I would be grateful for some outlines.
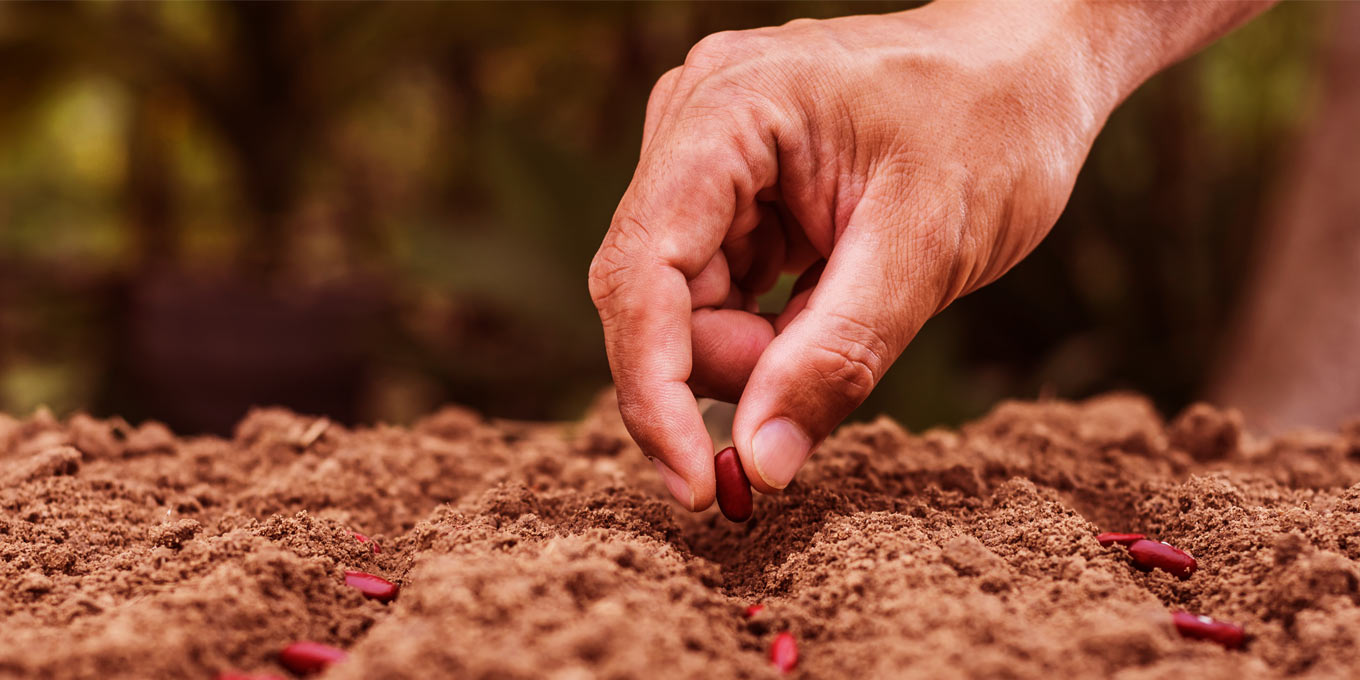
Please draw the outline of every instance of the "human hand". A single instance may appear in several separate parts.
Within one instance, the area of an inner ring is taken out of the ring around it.
[[[997,278],[1034,248],[1059,216],[1090,145],[1109,112],[1161,56],[1112,68],[1111,53],[1093,49],[1092,8],[1078,3],[977,4],[941,3],[898,14],[793,22],[782,27],[716,34],[696,44],[683,65],[660,78],[648,102],[641,159],[590,271],[590,291],[600,313],[624,422],[679,501],[693,511],[709,506],[714,497],[713,452],[693,395],[738,401],[732,437],[753,487],[766,494],[785,487],[816,446],[871,390],[925,321],[962,295]],[[776,316],[759,315],[753,300],[786,271],[804,272],[786,308]]]

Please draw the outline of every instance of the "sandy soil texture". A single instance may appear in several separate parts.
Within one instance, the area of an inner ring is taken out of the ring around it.
[[[408,428],[351,429],[278,410],[258,410],[241,422],[233,439],[178,439],[161,426],[38,415],[0,420],[0,678],[212,678],[227,669],[292,676],[277,663],[279,649],[297,639],[317,640],[350,651],[324,678],[773,678],[768,645],[783,630],[795,635],[802,660],[791,678],[1167,678],[1346,677],[1360,665],[1360,428],[1257,441],[1231,413],[1196,406],[1167,424],[1139,397],[1114,395],[1085,402],[1008,403],[962,429],[910,434],[888,420],[841,428],[784,495],[758,498],[752,521],[734,526],[711,511],[692,517],[668,505],[650,466],[628,439],[607,396],[583,422],[563,426],[492,422],[453,408]],[[1096,543],[1100,531],[1140,531],[1194,553],[1200,569],[1187,580],[1133,568],[1126,548]],[[1169,621],[1175,608],[1242,623],[1249,639],[1239,652],[1179,637]],[[344,585],[345,570],[372,572],[402,585],[396,601],[381,604]],[[352,537],[356,530],[379,542],[380,554]],[[743,610],[756,602],[766,608],[748,621]]]

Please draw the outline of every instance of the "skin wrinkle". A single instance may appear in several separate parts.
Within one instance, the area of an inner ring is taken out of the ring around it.
[[[753,150],[747,135],[734,135],[733,139],[737,152],[737,157],[742,160],[747,174],[738,179],[746,179],[746,186],[741,186],[740,181],[734,182],[733,190],[738,204],[751,213],[748,217],[758,223],[758,217],[755,213],[756,197],[760,190],[772,185],[777,181],[779,170],[777,148],[777,133],[772,125],[753,122],[750,127],[738,128],[748,130],[755,129],[760,131],[760,154]],[[756,181],[757,177],[769,178],[765,181]],[[748,111],[755,121],[754,111]],[[740,225],[733,225],[740,231]]]
[[[820,410],[832,405],[821,402],[828,398],[835,399],[839,408],[849,410],[864,400],[860,393],[866,396],[878,379],[871,362],[879,362],[888,357],[875,355],[866,345],[856,344],[854,336],[846,336],[859,351],[847,350],[844,343],[833,344],[817,343],[808,347],[795,370],[812,376],[828,389],[822,390],[801,391],[787,395],[789,409],[795,412],[809,409]],[[816,442],[826,437],[830,430],[823,432],[814,431],[808,432]],[[827,314],[835,315],[834,311]]]
[[[776,207],[785,235],[785,253],[791,255],[797,252],[793,247],[808,239],[795,239],[790,233],[800,229],[805,237],[810,231],[814,233],[819,230],[819,220],[812,219],[802,193],[792,188],[798,186],[819,186],[820,182],[813,179],[820,173],[825,171],[821,162],[817,145],[799,144],[801,140],[818,139],[814,116],[807,116],[808,104],[801,98],[795,98],[795,105],[790,108],[797,114],[789,114],[786,123],[776,130],[772,142],[773,154],[778,159],[779,175],[774,186],[777,192]],[[787,271],[788,267],[780,267],[779,270]],[[813,200],[814,205],[819,201]]]
[[[880,379],[896,356],[902,351],[915,333],[915,329],[908,327],[907,320],[910,314],[904,313],[912,307],[912,295],[916,290],[905,277],[900,279],[893,276],[884,276],[880,282],[883,308],[892,312],[887,315],[891,321],[886,327],[878,330],[881,347],[879,351],[887,361],[876,368],[875,376]],[[885,243],[880,249],[886,262],[883,268],[885,273],[909,271],[913,255],[899,245],[895,245],[884,238]],[[898,210],[890,210],[890,214],[897,214]]]
[[[921,175],[903,170],[912,178],[903,183],[893,183],[893,193],[883,194],[881,190],[871,190],[857,202],[856,214],[852,215],[844,231],[847,235],[851,229],[859,231],[857,246],[876,252],[889,259],[885,272],[906,272],[914,255],[910,242],[900,245],[893,245],[897,240],[894,236],[911,225],[918,224],[902,218],[901,211],[905,208],[910,209],[916,204],[911,199]],[[891,277],[883,277],[880,284],[885,286],[885,308],[901,310],[906,307],[907,297],[898,294],[896,280]],[[887,220],[889,223],[868,223],[868,217],[856,217],[862,213],[875,212],[878,220]],[[930,229],[920,229],[917,233],[923,235],[928,234]],[[879,178],[878,187],[889,185]],[[880,173],[892,174],[891,170],[879,169]]]
[[[834,338],[840,342],[813,346],[810,350],[822,352],[834,358],[837,367],[829,370],[819,369],[815,373],[829,389],[826,394],[840,396],[846,408],[853,409],[867,397],[879,380],[879,367],[885,357],[860,341],[856,335],[838,335]],[[872,329],[845,315],[830,311],[828,315],[843,321],[855,323],[855,327],[868,331]],[[814,433],[819,440],[829,433]],[[833,324],[830,328],[838,331],[843,327]]]
[[[833,243],[849,224],[854,208],[863,197],[866,183],[854,181],[858,164],[859,136],[858,125],[851,111],[852,105],[844,96],[837,96],[835,100],[835,113],[848,122],[843,133],[849,137],[842,146],[850,156],[848,164],[838,167],[834,175],[834,185],[829,203],[829,223],[833,236]],[[844,154],[833,151],[832,156],[839,161]],[[849,172],[845,171],[842,167],[849,167]],[[825,257],[830,253],[821,253]]]
[[[612,304],[620,289],[630,278],[628,274],[631,267],[623,253],[614,242],[606,242],[598,252],[592,264],[589,275],[589,286],[591,294],[603,323],[607,325],[627,310],[625,307]]]
[[[781,174],[778,185],[781,202],[796,224],[785,227],[802,229],[808,241],[816,247],[812,236],[824,230],[821,220],[817,218],[813,207],[821,201],[800,191],[798,187],[821,186],[817,178],[826,171],[820,157],[820,151],[816,145],[801,145],[796,142],[800,139],[819,139],[814,118],[804,114],[803,134],[781,135],[777,141],[776,152],[782,161],[781,166],[784,170]]]
[[[845,185],[851,183],[845,181],[846,173],[838,167],[834,175],[832,190],[832,200],[828,202],[828,222],[832,227],[833,233],[839,233],[842,228],[842,222],[841,215],[844,214],[844,222],[848,224],[851,213],[848,208],[856,204],[862,195],[862,190],[854,193],[853,199],[845,189]],[[849,167],[854,168],[857,162],[858,136],[857,125],[852,121],[846,127],[846,133],[849,137],[848,144],[844,147],[849,149],[850,158]],[[842,99],[837,103],[843,109],[849,108],[847,103]],[[842,154],[832,154],[839,160]],[[851,118],[846,114],[847,119]]]
[[[916,230],[909,239],[911,256],[915,265],[908,270],[916,273],[918,277],[926,276],[931,269],[930,262],[949,261],[948,274],[943,267],[935,276],[938,280],[919,287],[923,296],[928,291],[940,291],[934,295],[932,315],[937,314],[954,301],[948,293],[950,278],[956,271],[962,252],[961,245],[965,237],[966,227],[962,213],[965,209],[961,196],[953,207],[953,213],[958,216],[952,217],[947,203],[942,203],[936,211],[940,217],[927,216],[921,223],[935,226]],[[923,213],[927,211],[928,204],[917,204],[918,210]],[[921,243],[925,247],[913,247]],[[918,280],[918,284],[928,283]]]
[[[902,223],[911,226],[906,243],[911,253],[933,254],[933,249],[923,250],[914,246],[919,240],[932,236],[941,236],[943,231],[954,234],[947,247],[942,243],[938,249],[948,252],[958,252],[966,218],[965,196],[960,195],[952,201],[944,198],[958,193],[958,186],[940,177],[945,172],[927,164],[926,159],[931,157],[926,152],[904,151],[892,155],[893,161],[875,171],[874,176],[880,178],[896,174],[901,178],[897,183],[897,194],[893,196],[894,204],[912,209],[916,214],[916,220],[908,218]],[[897,166],[908,169],[893,171]],[[953,213],[948,207],[953,204]]]

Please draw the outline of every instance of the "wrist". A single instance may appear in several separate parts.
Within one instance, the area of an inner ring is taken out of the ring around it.
[[[1275,0],[1242,0],[1230,2],[1204,2],[1192,0],[1172,0],[1157,2],[1104,2],[1089,0],[1063,0],[1052,5],[1059,10],[1061,24],[1075,51],[1072,57],[1085,73],[1085,81],[1107,114],[1154,74],[1197,51],[1274,4]]]
[[[1095,122],[1095,133],[1111,111],[1153,74],[1197,50],[1273,5],[1276,0],[1248,0],[1229,2],[1198,2],[1194,0],[1169,0],[1161,2],[1136,2],[1073,0],[1010,3],[991,0],[939,0],[927,6],[896,15],[906,20],[951,35],[955,40],[992,59],[1020,65],[1024,75],[1059,94],[1071,94],[1085,123]]]
[[[1090,144],[1115,106],[1145,78],[1141,68],[1113,57],[1100,38],[1100,25],[1088,4],[1079,0],[1063,0],[1007,3],[990,0],[940,0],[924,7],[896,15],[912,28],[905,40],[919,42],[912,32],[944,38],[953,56],[961,58],[1000,98],[1011,100],[1030,112],[1029,121],[1037,123],[1044,120]]]

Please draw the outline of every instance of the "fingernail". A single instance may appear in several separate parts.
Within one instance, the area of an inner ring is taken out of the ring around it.
[[[756,472],[767,485],[781,490],[788,485],[811,453],[812,441],[797,425],[784,418],[774,418],[764,423],[757,431],[752,441],[752,451]]]
[[[670,493],[687,509],[692,509],[694,505],[694,495],[690,488],[680,476],[659,459],[649,457]]]

